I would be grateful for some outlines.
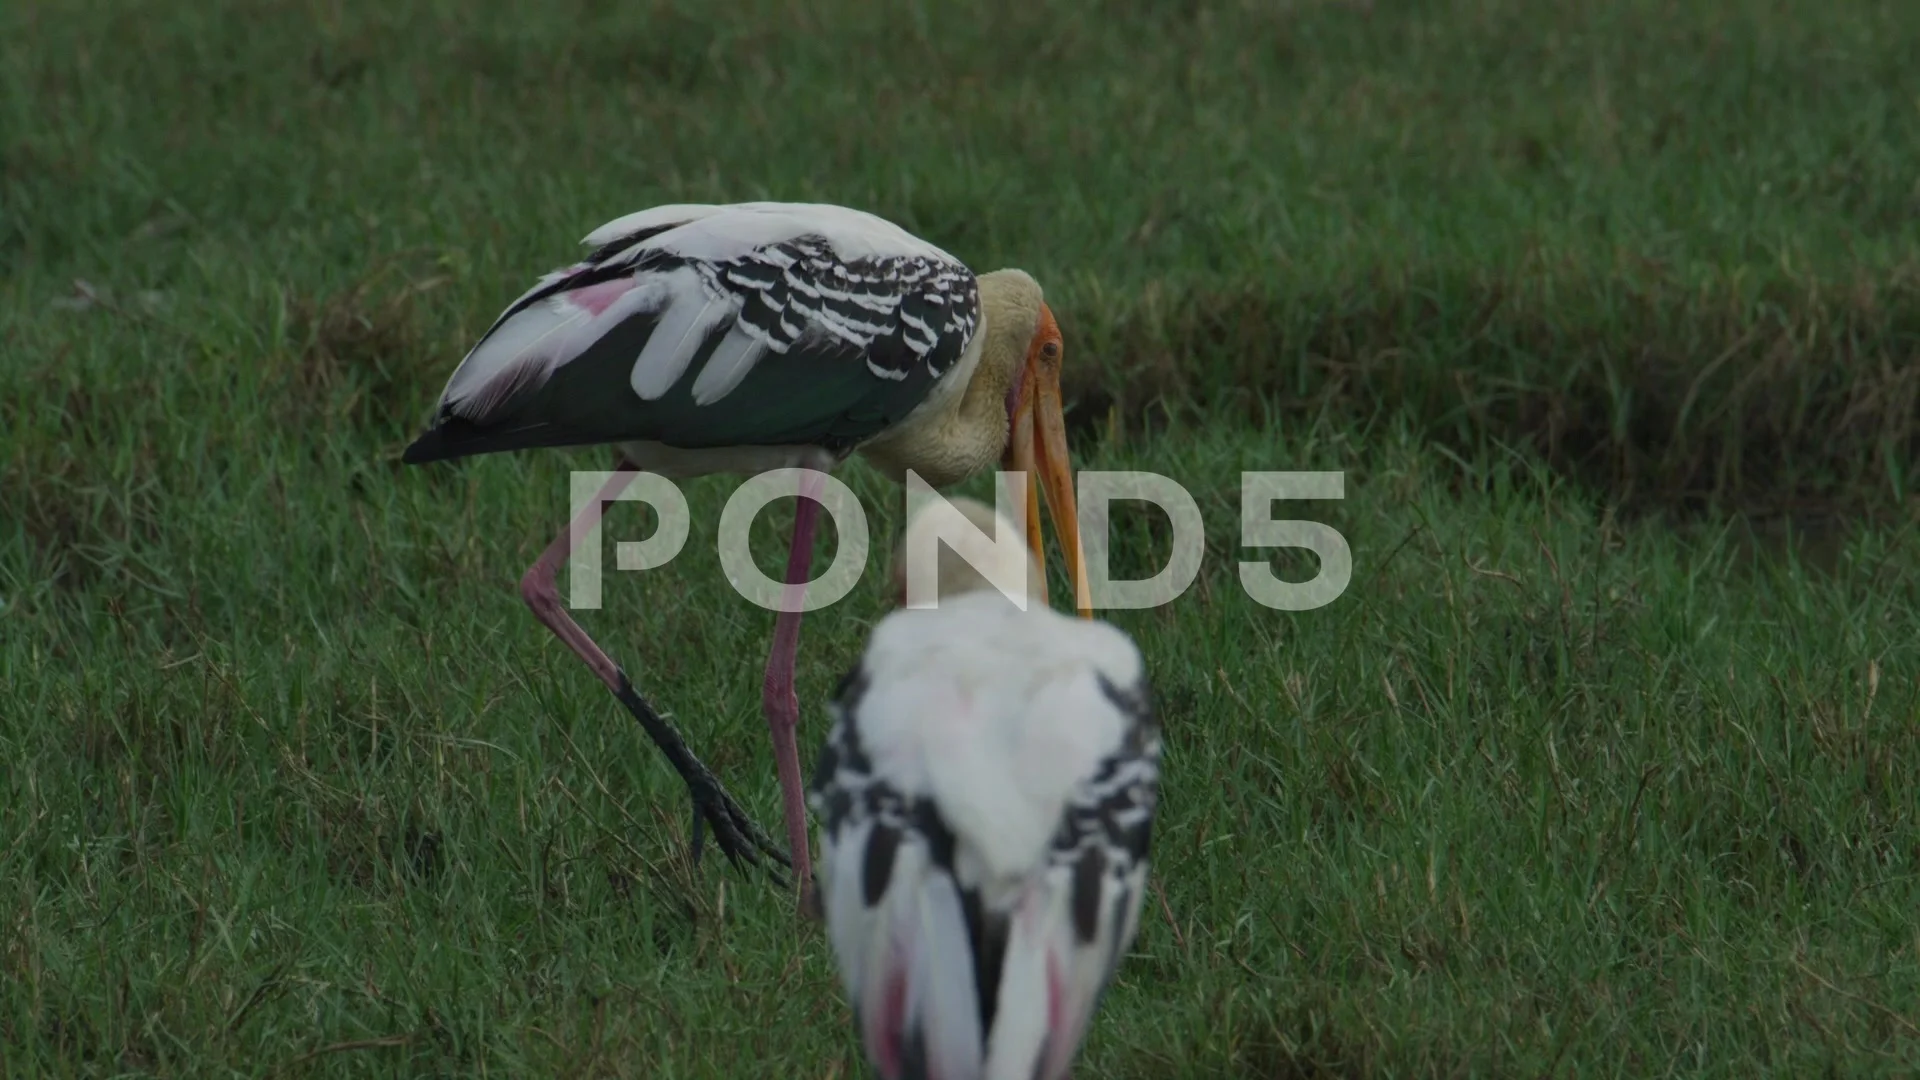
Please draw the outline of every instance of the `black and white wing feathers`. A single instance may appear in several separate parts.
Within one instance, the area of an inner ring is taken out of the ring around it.
[[[964,263],[878,217],[841,207],[811,204],[751,203],[661,206],[611,222],[584,239],[595,248],[583,261],[547,275],[505,310],[455,371],[441,399],[434,426],[407,450],[406,461],[418,462],[512,449],[638,440],[691,449],[736,446],[815,445],[838,451],[855,445],[909,414],[962,356],[980,320],[977,280]]]

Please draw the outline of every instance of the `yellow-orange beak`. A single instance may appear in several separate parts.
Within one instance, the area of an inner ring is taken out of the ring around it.
[[[1066,446],[1059,373],[1059,340],[1051,312],[1043,304],[1040,326],[1022,368],[1015,407],[1010,414],[1010,432],[1004,467],[1009,472],[1024,472],[1027,477],[1026,533],[1029,546],[1044,576],[1047,564],[1039,516],[1039,501],[1043,488],[1049,514],[1060,543],[1075,592],[1075,608],[1082,618],[1092,618],[1090,593],[1082,557],[1073,474]],[[1055,349],[1051,357],[1041,351],[1050,340]],[[1046,599],[1045,579],[1041,583],[1041,598]]]

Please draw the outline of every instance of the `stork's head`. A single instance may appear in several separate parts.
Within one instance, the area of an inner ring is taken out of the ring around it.
[[[996,545],[997,538],[1018,536],[1018,526],[976,499],[960,497],[949,500],[953,509],[985,537],[985,543],[963,544],[964,552],[941,542],[930,542],[929,536],[944,523],[937,516],[945,511],[936,501],[914,512],[894,553],[891,574],[892,592],[896,604],[904,607],[907,601],[907,551],[937,550],[935,593],[940,601],[968,592],[997,589],[991,579],[1012,580],[1017,573],[1025,580],[1028,597],[1045,605],[1045,584],[1042,567],[1028,548]]]
[[[1082,559],[1072,468],[1066,446],[1061,389],[1061,369],[1064,353],[1064,341],[1050,308],[1041,300],[1025,353],[1006,395],[1009,435],[1002,468],[1010,472],[1023,472],[1028,476],[1025,523],[1029,548],[1043,569],[1046,563],[1038,510],[1042,491],[1061,544],[1075,592],[1075,606],[1081,616],[1091,618],[1089,591]],[[1043,575],[1039,598],[1046,600]]]

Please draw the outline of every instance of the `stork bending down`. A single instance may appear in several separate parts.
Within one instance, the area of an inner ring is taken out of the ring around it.
[[[829,470],[857,450],[898,482],[910,469],[936,488],[951,485],[996,465],[1029,473],[1028,542],[1042,559],[1037,492],[1043,488],[1083,616],[1089,612],[1060,400],[1061,336],[1036,281],[1018,269],[977,275],[942,250],[873,215],[827,204],[748,203],[658,206],[608,223],[584,238],[594,249],[583,261],[549,274],[505,310],[452,374],[432,425],[403,455],[408,464],[535,447],[613,444],[622,455],[622,470],[526,573],[521,593],[537,617],[585,662],[642,724],[687,784],[694,803],[696,859],[704,822],[731,860],[784,858],[620,669],[566,613],[554,582],[558,567],[638,469],[676,478],[792,467]],[[795,737],[794,661],[801,618],[796,610],[779,612],[763,685],[763,706],[776,752],[791,861],[804,901],[810,880],[805,803]],[[797,595],[808,577],[818,503],[803,491],[797,505],[787,579]]]

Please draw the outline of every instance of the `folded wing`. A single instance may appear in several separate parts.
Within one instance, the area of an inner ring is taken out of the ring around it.
[[[585,238],[597,247],[583,261],[545,276],[503,312],[453,374],[441,398],[434,426],[408,449],[405,460],[417,462],[521,448],[645,440],[686,448],[805,444],[837,449],[853,446],[907,415],[962,355],[979,321],[977,282],[963,263],[882,219],[845,208],[806,203],[660,206],[612,222]]]

